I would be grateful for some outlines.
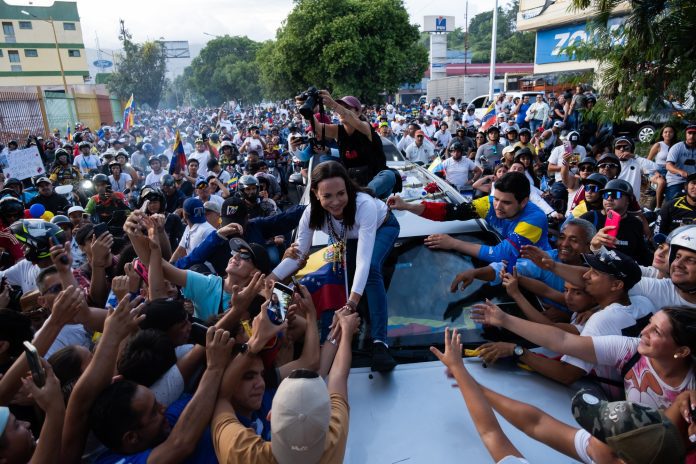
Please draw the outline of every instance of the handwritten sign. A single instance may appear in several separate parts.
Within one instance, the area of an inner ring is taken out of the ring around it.
[[[40,175],[46,175],[43,163],[36,146],[33,146],[28,148],[14,151],[7,153],[5,162],[7,166],[3,166],[3,170],[6,178],[15,178],[21,180]]]

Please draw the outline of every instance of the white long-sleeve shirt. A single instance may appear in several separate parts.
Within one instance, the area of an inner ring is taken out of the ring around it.
[[[345,239],[358,239],[355,274],[351,291],[362,295],[368,277],[376,232],[388,213],[388,208],[384,202],[364,193],[358,193],[356,200],[356,213],[354,226],[346,230]],[[297,239],[299,251],[304,255],[309,253],[315,231],[308,226],[311,213],[311,204],[305,210],[299,222]],[[296,272],[299,267],[297,260],[286,258],[272,271],[281,281]],[[331,215],[331,219],[335,231],[340,231],[343,227],[341,221],[334,219]],[[326,220],[321,230],[325,233],[330,233]]]

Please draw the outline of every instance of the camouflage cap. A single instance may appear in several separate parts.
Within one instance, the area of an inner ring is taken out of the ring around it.
[[[578,424],[599,440],[606,444],[621,458],[633,464],[679,463],[684,461],[685,455],[684,447],[678,432],[672,422],[655,409],[638,403],[627,401],[607,402],[596,397],[587,390],[581,390],[572,399],[572,412]]]

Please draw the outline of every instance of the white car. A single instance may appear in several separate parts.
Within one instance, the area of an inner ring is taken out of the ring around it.
[[[469,105],[474,105],[475,109],[475,116],[478,118],[482,118],[486,112],[491,103],[488,99],[488,94],[477,97],[470,102]],[[536,95],[541,94],[542,96],[545,92],[534,91],[530,91],[520,92],[512,91],[510,92],[505,92],[507,96],[512,96],[513,100],[517,97],[521,98],[525,96],[530,96],[530,103],[534,103]],[[497,95],[494,95],[494,100],[496,99]]]
[[[493,462],[477,432],[458,389],[451,387],[452,381],[445,376],[443,365],[427,350],[432,344],[442,348],[445,327],[457,327],[467,348],[474,348],[485,342],[487,337],[500,338],[498,330],[488,332],[471,320],[469,307],[487,297],[509,312],[519,314],[519,310],[502,289],[476,281],[463,292],[449,293],[450,282],[459,271],[485,264],[460,253],[430,250],[422,243],[426,235],[445,232],[467,241],[494,244],[502,239],[481,220],[436,222],[402,211],[394,211],[402,229],[392,252],[385,262],[383,271],[388,294],[388,343],[398,364],[394,371],[384,374],[370,372],[368,351],[354,350],[353,365],[349,379],[350,429],[344,463],[352,464],[415,463],[436,464],[454,460],[472,463]],[[502,360],[486,369],[478,358],[469,358],[464,362],[474,378],[482,384],[504,395],[530,403],[566,423],[575,424],[570,408],[573,391],[539,375],[519,368],[510,361]],[[401,173],[405,190],[400,194],[408,201],[428,200],[460,203],[465,200],[453,187],[421,166],[391,159],[387,164]],[[571,463],[575,461],[538,442],[501,420],[502,428],[517,448],[533,463]],[[326,245],[328,238],[324,233],[314,233],[313,252]],[[422,187],[431,183],[437,184],[438,193],[422,195]]]

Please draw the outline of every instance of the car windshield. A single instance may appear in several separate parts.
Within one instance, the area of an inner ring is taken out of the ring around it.
[[[463,291],[450,292],[450,285],[455,276],[462,271],[473,268],[475,264],[470,257],[455,252],[431,250],[423,244],[424,237],[414,237],[399,241],[389,261],[385,266],[385,279],[388,283],[388,331],[389,343],[393,348],[424,346],[441,343],[445,327],[459,328],[463,344],[474,345],[483,342],[482,328],[470,319],[471,306],[488,298],[497,304],[508,305],[511,301],[505,293],[481,281],[476,280]],[[484,243],[477,237],[470,234],[453,235],[459,239],[475,243]]]

